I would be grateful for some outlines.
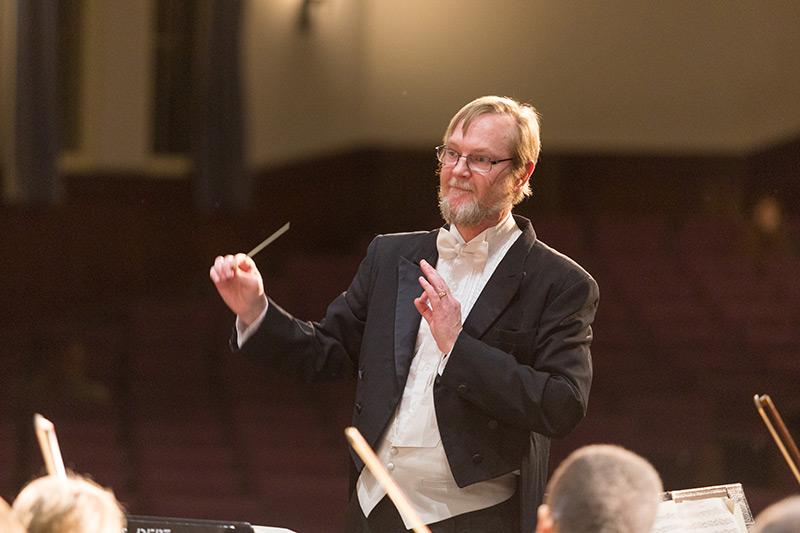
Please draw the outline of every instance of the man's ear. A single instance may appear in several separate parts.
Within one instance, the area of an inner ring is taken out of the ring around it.
[[[525,179],[529,179],[533,173],[533,172],[535,168],[535,162],[529,162],[526,164],[525,171]]]
[[[537,510],[537,522],[536,533],[556,533],[556,532],[552,516],[548,504],[541,504]]]
[[[535,166],[535,162],[528,162],[523,169],[516,178],[515,185],[515,189],[517,190],[521,189],[530,178],[534,170]]]

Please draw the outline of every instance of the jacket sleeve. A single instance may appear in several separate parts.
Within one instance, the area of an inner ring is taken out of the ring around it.
[[[586,272],[575,270],[556,287],[552,287],[537,324],[532,324],[529,332],[506,332],[502,342],[496,342],[497,337],[480,341],[462,331],[455,345],[442,377],[442,383],[486,415],[507,425],[553,437],[559,437],[568,433],[585,415],[592,375],[590,345],[592,338],[591,326],[597,306],[599,294],[596,282]]]
[[[368,251],[347,291],[338,296],[328,307],[324,318],[318,322],[299,320],[271,300],[263,322],[241,348],[243,354],[254,359],[263,361],[281,371],[310,381],[352,375],[357,364],[367,313],[377,238],[370,244]]]

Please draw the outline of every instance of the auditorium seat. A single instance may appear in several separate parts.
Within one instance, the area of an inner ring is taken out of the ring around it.
[[[579,221],[577,217],[565,216],[551,216],[536,216],[533,220],[534,229],[538,238],[548,245],[576,260],[585,255],[584,229]]]
[[[199,457],[195,454],[191,460],[186,459],[172,463],[167,463],[159,461],[148,464],[142,463],[138,469],[139,476],[138,480],[139,492],[162,495],[166,498],[173,496],[216,496],[220,497],[227,496],[232,497],[240,495],[244,492],[245,485],[239,472],[230,462],[221,462],[208,456]],[[169,454],[173,456],[178,454]]]
[[[743,231],[743,226],[741,221],[731,215],[693,214],[689,213],[683,216],[676,235],[676,250],[684,257],[729,256],[733,254],[740,248]]]
[[[259,490],[273,519],[298,532],[315,532],[322,533],[341,530],[348,494],[348,482],[346,476],[331,476],[316,472],[297,471],[293,473],[273,474],[265,472],[257,479]],[[313,512],[310,512],[309,506],[313,507]]]
[[[765,350],[760,353],[759,356],[764,366],[770,373],[777,374],[787,374],[796,376],[800,376],[800,342],[796,341],[792,349]]]
[[[644,259],[655,256],[662,256],[668,252],[671,241],[671,226],[669,221],[663,216],[656,214],[620,214],[609,213],[598,216],[594,221],[594,227],[591,244],[593,253],[606,257],[624,257],[639,256]]]
[[[125,446],[121,442],[121,434],[115,418],[110,412],[107,416],[84,417],[77,419],[63,417],[55,418],[53,423],[57,423],[56,430],[65,464],[75,472],[86,473],[98,482],[111,487],[125,487],[129,480],[130,472],[126,464]]]
[[[14,486],[16,480],[14,479],[15,463],[15,432],[7,417],[0,415],[0,496],[10,502],[19,488]]]
[[[286,281],[292,289],[286,291],[289,300],[283,305],[295,316],[303,320],[317,320],[321,319],[329,303],[349,286],[356,272],[362,256],[361,254],[330,254],[297,252],[286,256],[285,263],[287,277]]]
[[[268,506],[260,497],[244,494],[229,495],[223,494],[216,495],[210,494],[152,494],[138,505],[149,513],[157,516],[219,520],[246,521],[254,525],[285,526],[282,522],[282,517],[269,513]]]

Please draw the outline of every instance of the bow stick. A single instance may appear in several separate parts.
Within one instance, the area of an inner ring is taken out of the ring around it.
[[[55,432],[54,426],[52,422],[38,413],[34,415],[34,427],[48,474],[57,476],[63,478],[67,477],[65,468]]]
[[[365,464],[369,470],[382,486],[395,505],[402,517],[412,524],[412,528],[415,533],[431,533],[429,528],[425,525],[409,503],[405,495],[389,474],[360,432],[354,427],[347,427],[344,432],[350,444]]]
[[[769,396],[765,394],[760,396],[755,394],[754,401],[760,415],[776,443],[783,456],[799,484],[800,482],[800,471],[798,471],[798,464],[800,464],[800,453],[780,414]]]

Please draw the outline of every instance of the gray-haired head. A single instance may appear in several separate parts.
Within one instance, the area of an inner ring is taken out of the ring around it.
[[[800,495],[788,497],[771,505],[762,511],[756,518],[753,533],[795,533],[800,532]]]
[[[590,445],[576,450],[556,469],[548,485],[545,500],[552,522],[552,530],[561,533],[640,533],[650,531],[654,522],[663,486],[659,475],[652,465],[641,456],[616,445]]]

